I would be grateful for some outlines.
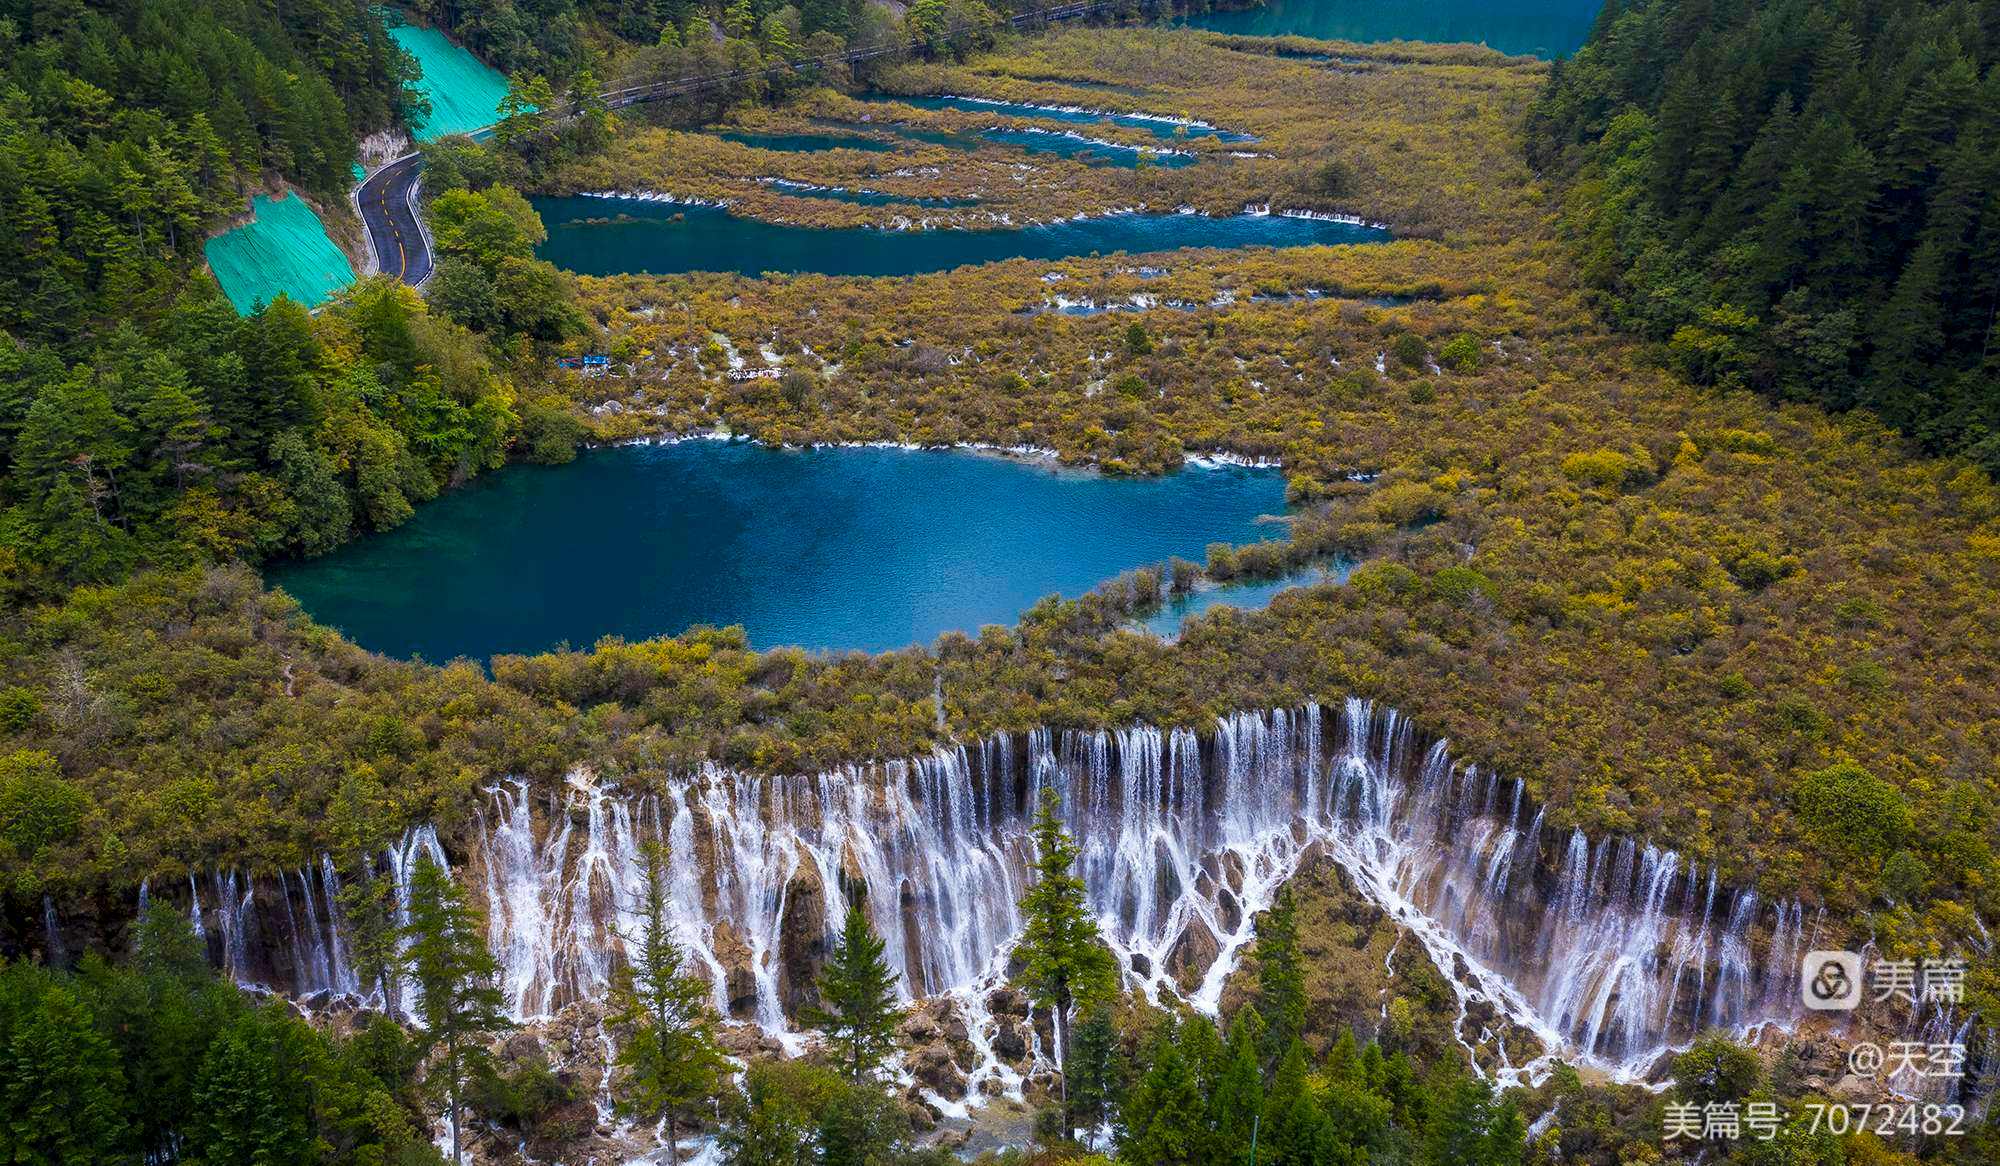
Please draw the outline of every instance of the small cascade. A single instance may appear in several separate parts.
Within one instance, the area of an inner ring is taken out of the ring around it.
[[[1796,962],[1818,931],[1801,904],[1724,886],[1716,869],[1634,839],[1555,831],[1518,782],[1454,760],[1445,741],[1425,742],[1397,711],[1352,701],[1222,716],[1208,733],[1137,725],[1114,730],[1007,733],[917,757],[780,777],[740,773],[713,763],[629,793],[580,771],[556,788],[508,780],[487,789],[465,833],[460,882],[481,897],[509,1011],[520,1021],[546,1019],[573,1002],[602,999],[633,943],[646,845],[664,841],[675,934],[713,985],[716,1010],[802,1048],[792,1017],[815,1002],[815,978],[851,904],[867,910],[906,1000],[948,996],[982,1064],[968,1071],[960,1105],[989,1091],[1018,1095],[1037,1037],[1000,992],[1034,853],[1029,828],[1043,789],[1056,791],[1103,934],[1135,991],[1217,1012],[1226,980],[1255,936],[1255,917],[1309,858],[1329,856],[1420,945],[1460,996],[1459,1039],[1480,1068],[1501,1077],[1535,1077],[1555,1054],[1585,1059],[1623,1080],[1654,1075],[1662,1052],[1711,1026],[1741,1031],[1794,1016]],[[358,996],[332,861],[325,859],[252,890],[232,872],[215,872],[191,912],[224,967],[292,992]],[[420,856],[447,862],[436,830],[421,826],[397,841],[380,863],[406,923],[411,872]],[[401,984],[386,1006],[411,1016],[415,991]]]
[[[67,952],[61,934],[59,921],[53,898],[45,893],[43,903],[44,953],[44,963],[50,967],[59,967],[66,966],[68,962]]]

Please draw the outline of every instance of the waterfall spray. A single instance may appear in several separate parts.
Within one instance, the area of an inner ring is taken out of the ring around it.
[[[712,982],[717,1012],[760,1027],[793,1051],[804,1046],[789,1017],[812,999],[814,976],[850,903],[868,911],[905,998],[950,997],[980,1058],[954,1108],[991,1089],[1019,1096],[1024,1066],[997,1055],[994,992],[1003,986],[1029,867],[1028,824],[1041,789],[1053,788],[1080,848],[1079,873],[1129,986],[1156,1001],[1177,999],[1211,1015],[1276,890],[1314,856],[1328,856],[1430,956],[1460,999],[1459,1039],[1480,1069],[1508,1079],[1536,1078],[1555,1054],[1588,1061],[1622,1080],[1647,1076],[1668,1048],[1711,1026],[1739,1030],[1792,1017],[1797,959],[1807,943],[1804,906],[1722,886],[1717,871],[1638,840],[1555,832],[1518,782],[1454,760],[1445,741],[1423,742],[1397,711],[1354,701],[1222,716],[1208,733],[1154,727],[1006,734],[908,759],[847,765],[790,777],[746,774],[712,763],[627,793],[580,771],[554,789],[508,779],[488,788],[465,836],[461,880],[482,896],[510,1013],[525,1022],[550,1017],[571,1002],[602,999],[628,946],[645,842],[667,841],[674,931]],[[278,878],[259,905],[234,871],[214,873],[208,906],[191,881],[195,925],[219,932],[220,962],[240,978],[257,976],[250,936],[283,937],[289,968],[266,979],[294,993],[360,994],[344,937],[332,860]],[[447,861],[436,830],[420,826],[399,839],[381,861],[406,921],[410,872],[420,856]],[[410,1016],[413,988],[393,984],[376,1002]],[[1498,1013],[1508,1032],[1467,1018]]]

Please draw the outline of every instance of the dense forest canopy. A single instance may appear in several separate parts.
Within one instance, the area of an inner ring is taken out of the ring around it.
[[[246,208],[250,193],[285,183],[322,203],[338,226],[360,135],[400,125],[410,116],[416,62],[393,44],[376,9],[341,0],[289,2],[6,3],[0,5],[0,506],[0,593],[13,600],[148,567],[322,551],[361,531],[391,527],[441,488],[500,462],[520,425],[514,390],[480,338],[428,313],[413,291],[373,281],[317,317],[285,299],[241,319],[199,269],[203,239]]]
[[[329,199],[345,193],[358,136],[392,125],[408,112],[405,81],[416,67],[364,6],[339,0],[307,0],[275,6],[251,0],[0,1],[0,329],[18,340],[76,341],[109,319],[143,318],[166,307],[212,226],[244,209],[247,191],[277,177]]]
[[[1835,409],[1869,406],[1931,452],[1963,452],[1990,468],[2000,467],[2000,68],[2000,5],[1955,0],[1610,0],[1585,48],[1555,69],[1529,129],[1531,155],[1572,182],[1566,218],[1583,243],[1583,271],[1618,323],[1664,344],[1677,369],[1698,382],[1741,384]]]

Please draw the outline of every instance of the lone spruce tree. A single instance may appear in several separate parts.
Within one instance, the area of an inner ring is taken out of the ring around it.
[[[499,970],[478,925],[478,919],[451,875],[427,855],[416,864],[411,883],[406,959],[419,997],[417,1008],[430,1046],[444,1048],[437,1070],[443,1074],[454,1162],[463,1162],[459,1117],[462,1093],[471,1072],[486,1054],[480,1038],[512,1026],[503,1011],[504,997],[495,983]]]
[[[1258,964],[1257,1012],[1264,1025],[1263,1048],[1266,1064],[1276,1066],[1303,1032],[1306,1008],[1303,974],[1299,956],[1296,899],[1289,884],[1280,890],[1270,909],[1256,920],[1256,953]]]
[[[858,904],[850,906],[840,940],[819,977],[818,990],[823,1006],[809,1010],[804,1019],[827,1038],[849,1083],[859,1085],[871,1078],[893,1047],[894,1032],[904,1013],[895,1006],[896,975],[883,958],[885,943],[875,932],[863,908]]]
[[[678,1135],[681,1124],[700,1108],[710,1106],[721,1090],[726,1060],[714,1040],[708,982],[691,970],[687,952],[676,939],[669,913],[666,846],[656,842],[643,848],[640,896],[634,912],[638,916],[637,947],[630,967],[621,968],[614,983],[612,1023],[631,1026],[631,1034],[617,1054],[619,1062],[631,1070],[628,1096],[620,1101],[626,1112],[660,1121],[665,1127],[669,1163],[678,1163]]]
[[[1022,901],[1026,924],[1016,952],[1023,968],[1017,980],[1036,1004],[1051,1010],[1058,1065],[1068,1065],[1069,1033],[1076,1011],[1108,1000],[1116,991],[1116,969],[1112,955],[1101,941],[1098,926],[1088,907],[1085,885],[1074,871],[1078,850],[1059,817],[1059,797],[1053,789],[1044,787],[1031,833],[1035,846],[1035,880]],[[1063,1103],[1067,1112],[1067,1082],[1063,1086]]]
[[[329,814],[329,824],[336,841],[336,869],[345,872],[345,880],[339,887],[336,899],[348,926],[352,966],[364,991],[372,986],[379,990],[386,1014],[399,1015],[398,987],[404,968],[401,938],[396,921],[395,884],[376,869],[375,857],[389,842],[381,823],[381,787],[371,767],[363,765],[349,773],[338,790]]]

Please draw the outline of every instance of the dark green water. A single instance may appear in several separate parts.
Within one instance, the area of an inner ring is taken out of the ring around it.
[[[859,98],[865,101],[908,105],[928,109],[944,109],[1064,122],[1072,124],[1112,124],[1127,128],[1144,129],[1160,139],[1214,137],[1225,142],[1237,143],[1257,141],[1254,135],[1203,125],[1191,125],[1166,116],[1149,116],[1044,105],[1028,104],[965,96],[902,96],[871,94]]]
[[[777,152],[818,152],[836,149],[851,149],[869,152],[889,152],[896,149],[895,142],[853,134],[770,134],[732,131],[724,131],[715,135],[721,139],[755,148]]]
[[[1096,139],[1071,131],[995,128],[981,131],[979,135],[984,140],[1016,148],[1030,154],[1050,154],[1075,159],[1087,165],[1115,166],[1134,170],[1143,165],[1179,168],[1197,161],[1196,156],[1170,150],[1143,150],[1122,144]]]
[[[1223,607],[1242,610],[1265,608],[1281,592],[1290,588],[1330,582],[1345,582],[1356,565],[1344,560],[1337,560],[1331,563],[1298,571],[1276,579],[1229,583],[1206,587],[1185,596],[1168,600],[1159,611],[1137,622],[1149,631],[1164,638],[1172,639],[1179,635],[1185,622],[1206,612]]]
[[[1371,43],[1401,39],[1440,43],[1481,43],[1505,53],[1548,57],[1569,55],[1582,45],[1602,5],[1601,0],[1431,0],[1424,4],[1405,0],[1269,0],[1262,7],[1206,14],[1189,19],[1190,26],[1231,34],[1261,36],[1291,35]]]
[[[1277,471],[1191,469],[1160,479],[1117,479],[976,453],[862,449],[779,451],[742,443],[696,441],[666,447],[624,447],[590,453],[567,467],[512,467],[428,504],[406,525],[314,561],[273,569],[268,580],[295,595],[313,615],[374,650],[435,660],[588,644],[609,633],[631,638],[677,633],[697,624],[744,625],[753,645],[879,650],[929,642],[942,632],[1010,622],[1048,593],[1077,595],[1124,570],[1177,555],[1198,560],[1210,541],[1241,543],[1282,536],[1283,525],[1258,519],[1284,511],[1284,484]]]
[[[1141,253],[1191,247],[1229,248],[1384,242],[1392,236],[1379,228],[1270,215],[1212,218],[1189,214],[1123,214],[1016,229],[895,231],[872,228],[815,228],[740,217],[718,208],[582,196],[531,198],[550,235],[536,253],[561,267],[589,275],[731,271],[751,275],[773,272],[892,277],[1020,257],[1042,259],[1119,252]]]
[[[951,209],[977,205],[979,200],[975,198],[909,196],[876,190],[814,186],[791,181],[777,180],[766,183],[776,191],[791,196],[837,201],[873,206],[907,205],[930,209]]]

